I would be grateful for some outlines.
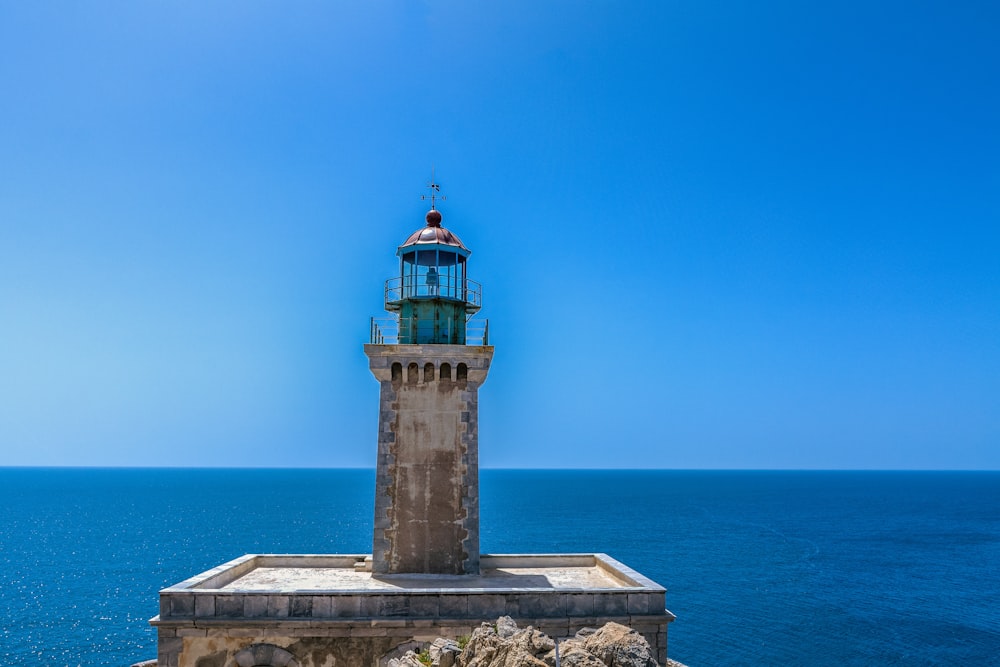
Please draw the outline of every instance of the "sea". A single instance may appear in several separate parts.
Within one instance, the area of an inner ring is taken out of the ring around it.
[[[669,656],[689,665],[1000,665],[1000,472],[638,471],[604,470],[481,470],[481,546],[483,553],[604,552],[667,587],[667,607],[678,617],[669,628]],[[155,633],[147,621],[157,613],[158,590],[246,553],[369,553],[372,528],[374,471],[334,469],[174,469],[0,468],[0,665],[63,666],[92,665],[124,666],[156,656]]]

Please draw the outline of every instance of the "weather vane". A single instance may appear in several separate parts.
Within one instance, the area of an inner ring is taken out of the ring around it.
[[[438,199],[442,201],[446,201],[446,196],[440,194],[440,185],[435,182],[434,170],[432,167],[432,178],[427,186],[430,191],[430,195],[422,195],[421,200],[431,200],[431,210],[435,210],[435,203]]]

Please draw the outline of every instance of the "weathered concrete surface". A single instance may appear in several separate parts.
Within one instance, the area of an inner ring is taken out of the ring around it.
[[[486,378],[494,351],[490,346],[438,345],[364,345],[371,371],[380,384],[380,405],[372,571],[379,573],[477,574],[479,570],[478,415],[478,389]]]
[[[329,667],[333,665],[376,665],[379,657],[393,648],[393,639],[389,637],[345,637],[334,639],[327,637],[291,637],[266,632],[252,638],[225,636],[182,637],[183,650],[176,662],[159,657],[157,667]]]
[[[482,567],[479,575],[379,575],[351,568],[333,567],[260,567],[223,586],[221,590],[294,590],[299,591],[341,589],[347,590],[384,591],[422,589],[432,585],[447,589],[511,589],[532,590],[620,588],[626,584],[597,566],[573,566],[557,565],[549,567]]]

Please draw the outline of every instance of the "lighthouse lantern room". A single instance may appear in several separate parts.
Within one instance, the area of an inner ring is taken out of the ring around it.
[[[397,250],[400,261],[399,275],[386,281],[385,290],[385,309],[398,316],[398,344],[466,344],[466,321],[480,309],[482,304],[481,285],[467,278],[467,259],[471,252],[456,235],[441,225],[442,215],[433,207],[426,215],[426,226],[412,233]]]

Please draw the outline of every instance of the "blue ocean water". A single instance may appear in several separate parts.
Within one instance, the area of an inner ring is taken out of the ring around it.
[[[668,588],[667,605],[679,618],[670,627],[670,656],[692,665],[984,665],[1000,663],[1000,473],[942,472],[578,471],[485,471],[481,472],[483,552],[606,552]],[[16,469],[0,469],[0,665],[125,665],[155,656],[155,635],[145,621],[157,613],[157,590],[247,552],[370,552],[374,472],[361,470]]]

